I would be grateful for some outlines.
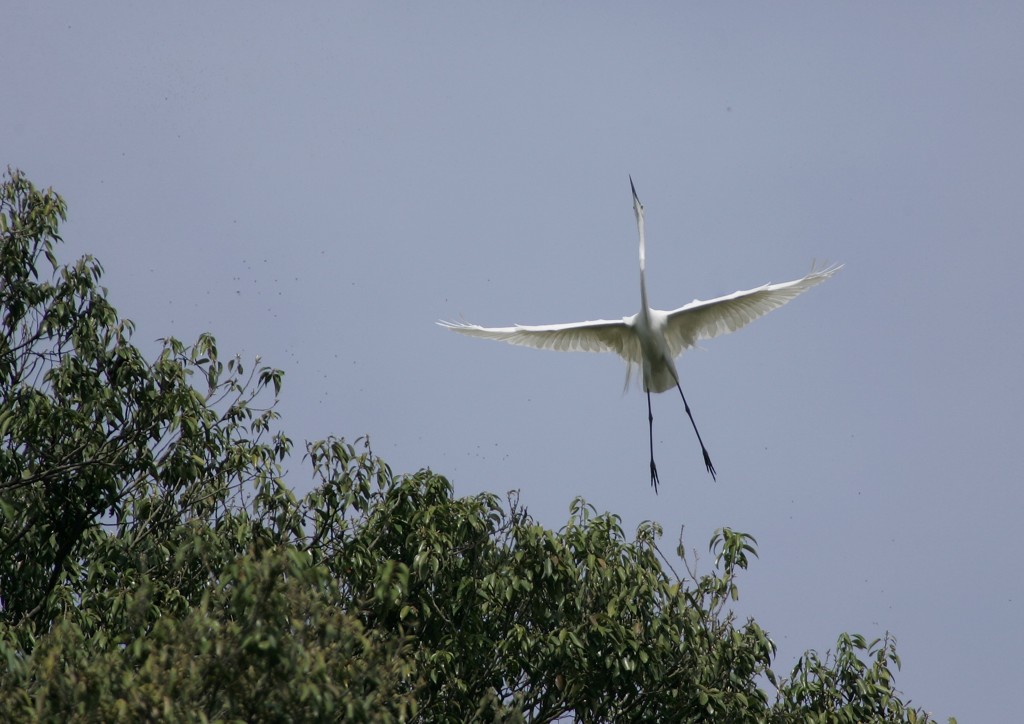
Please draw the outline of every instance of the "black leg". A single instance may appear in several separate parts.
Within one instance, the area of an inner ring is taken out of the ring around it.
[[[650,398],[650,392],[647,392],[647,396],[649,416],[650,461],[651,479],[651,483],[656,493],[657,493],[659,481],[658,475],[653,455],[653,417]]]
[[[716,480],[716,471],[711,461],[709,454],[706,449],[700,435],[681,387],[677,380],[677,388],[680,392],[684,405],[685,410],[690,420],[701,447],[706,467],[708,471],[712,476],[713,480]],[[652,464],[653,466],[653,457]]]

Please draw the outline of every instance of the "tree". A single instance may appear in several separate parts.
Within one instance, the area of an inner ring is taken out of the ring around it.
[[[131,344],[132,324],[118,317],[99,282],[103,268],[91,257],[61,266],[54,251],[66,207],[60,197],[10,170],[0,193],[0,547],[0,691],[0,709],[17,720],[166,720],[526,721],[929,721],[893,687],[899,660],[891,636],[875,642],[843,633],[833,653],[808,652],[786,678],[771,670],[775,646],[753,619],[737,622],[728,605],[738,597],[737,576],[757,554],[753,537],[724,528],[711,539],[714,570],[700,575],[680,543],[671,557],[660,548],[661,530],[648,523],[627,539],[618,518],[576,500],[564,527],[555,532],[536,524],[514,494],[456,498],[448,480],[429,470],[398,476],[361,441],[328,438],[305,446],[316,487],[298,500],[283,481],[282,465],[293,453],[273,411],[284,373],[265,366],[247,372],[239,358],[221,362],[214,339],[206,334],[190,346],[169,338],[151,363]]]

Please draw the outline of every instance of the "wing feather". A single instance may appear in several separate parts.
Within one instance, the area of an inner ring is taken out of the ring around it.
[[[640,362],[640,348],[632,328],[631,317],[621,320],[597,320],[578,323],[543,325],[516,325],[509,327],[485,327],[467,323],[439,321],[440,326],[465,335],[502,341],[516,345],[561,351],[614,352],[629,362]]]
[[[767,284],[751,290],[739,291],[729,295],[706,301],[696,300],[680,308],[668,312],[665,334],[672,357],[678,356],[684,349],[694,346],[699,340],[708,339],[737,330],[754,320],[785,304],[804,292],[834,275],[843,265],[836,265],[811,273],[800,279],[777,284]]]

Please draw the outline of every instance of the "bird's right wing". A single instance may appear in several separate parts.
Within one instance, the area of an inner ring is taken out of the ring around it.
[[[640,362],[640,347],[632,328],[625,320],[596,320],[577,323],[529,326],[523,325],[491,328],[465,323],[439,321],[439,325],[459,333],[471,336],[502,341],[516,345],[561,351],[614,352],[629,362]]]
[[[677,356],[686,348],[691,347],[702,339],[709,339],[722,334],[735,331],[761,316],[785,304],[804,292],[829,278],[843,266],[835,265],[819,271],[814,271],[800,279],[782,283],[764,285],[755,289],[739,291],[729,295],[706,301],[696,300],[678,309],[668,312],[665,333],[672,356]]]

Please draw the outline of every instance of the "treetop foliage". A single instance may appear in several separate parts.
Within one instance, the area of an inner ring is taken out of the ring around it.
[[[429,469],[398,476],[371,451],[368,440],[326,439],[306,444],[302,459],[315,485],[300,499],[284,483],[283,465],[295,455],[274,411],[284,372],[220,357],[214,338],[204,334],[193,345],[166,338],[155,360],[147,360],[131,342],[133,328],[109,303],[99,262],[90,257],[62,265],[55,254],[66,205],[54,191],[38,189],[19,172],[9,170],[0,189],[0,654],[0,710],[14,721],[544,721],[931,722],[894,688],[899,663],[893,639],[844,634],[826,655],[809,650],[785,676],[771,669],[776,646],[754,620],[738,621],[729,606],[739,596],[738,577],[756,555],[755,539],[724,527],[709,542],[713,569],[700,575],[682,542],[666,555],[659,526],[646,522],[629,538],[617,518],[577,498],[562,529],[550,531],[533,520],[515,493],[457,498],[447,479]]]

